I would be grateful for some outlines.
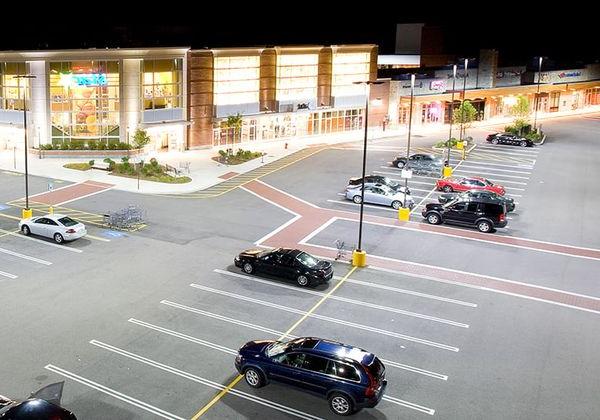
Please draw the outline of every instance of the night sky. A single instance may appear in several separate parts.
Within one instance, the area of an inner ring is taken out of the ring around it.
[[[201,12],[169,13],[165,1],[159,6],[148,2],[146,6],[136,5],[144,11],[127,11],[118,14],[112,13],[108,3],[94,3],[100,10],[86,10],[91,3],[81,3],[81,12],[75,3],[64,3],[60,9],[48,9],[49,16],[39,11],[28,19],[3,19],[0,50],[137,47],[142,46],[190,46],[194,48],[302,44],[377,43],[382,53],[394,53],[396,23],[413,23],[420,22],[442,27],[444,34],[443,52],[460,56],[476,56],[479,48],[495,48],[500,50],[501,65],[525,64],[535,56],[543,55],[558,63],[594,62],[600,59],[600,24],[591,12],[587,14],[579,10],[565,10],[552,17],[549,4],[527,10],[515,3],[501,2],[496,5],[487,2],[485,7],[514,8],[503,13],[469,12],[470,5],[464,2],[466,11],[457,10],[451,14],[439,12],[461,3],[456,2],[439,4],[430,3],[408,10],[397,2],[375,6],[364,11],[346,3],[337,3],[345,12],[314,2],[295,2],[286,4],[302,11],[287,12],[283,2],[274,3],[269,12],[256,13],[258,7],[270,8],[264,3],[252,2],[256,5],[250,12],[230,2],[208,12],[213,18],[207,18]],[[274,14],[275,7],[282,12]],[[483,2],[477,8],[484,9]]]

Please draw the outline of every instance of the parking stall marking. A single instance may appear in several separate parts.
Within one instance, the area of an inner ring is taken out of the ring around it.
[[[239,300],[248,302],[267,307],[301,315],[321,320],[327,322],[333,323],[371,332],[377,334],[393,337],[399,339],[413,342],[428,346],[454,352],[458,352],[460,348],[438,342],[382,329],[339,319],[327,316],[317,314],[257,299],[248,297],[233,293],[200,285],[195,284],[191,287],[207,292],[217,294]],[[340,285],[340,282],[336,287]]]
[[[396,398],[385,395],[381,399],[392,403],[424,413],[430,415],[435,415],[435,410],[430,408]]]
[[[374,309],[401,314],[408,316],[445,324],[463,328],[469,328],[468,324],[458,322],[446,319],[399,309],[357,300],[338,296],[330,296],[329,299],[343,302],[355,305],[368,307]],[[275,282],[263,280],[258,278],[237,273],[233,273],[225,270],[215,269],[214,272],[234,278],[238,278],[254,282],[286,289],[301,293],[309,294],[323,297],[326,293],[305,289],[301,289],[297,287]],[[193,287],[199,286],[195,284],[189,285]]]
[[[49,266],[47,265],[52,265],[52,262],[51,262],[34,257],[23,254],[13,251],[0,247],[0,253],[1,253],[30,261],[38,263],[44,265]]]
[[[166,411],[134,398],[88,379],[82,377],[66,370],[51,364],[47,364],[45,369],[67,378],[115,398],[146,411],[164,419],[175,420],[186,420],[183,418],[175,415]]]
[[[266,327],[227,317],[184,305],[169,301],[163,299],[160,303],[168,306],[211,318],[235,325],[269,334],[275,336],[280,337],[284,335],[284,332],[271,329]],[[400,369],[406,370],[415,373],[443,380],[447,380],[449,376],[443,374],[408,365],[382,358],[379,358],[385,363]],[[288,333],[287,337],[291,339],[298,338],[298,336]]]
[[[141,363],[189,380],[193,382],[201,384],[216,390],[224,390],[226,387],[217,382],[210,380],[145,357],[140,355],[94,339],[90,341],[92,345]],[[308,420],[322,420],[321,418],[285,405],[238,390],[232,389],[228,392],[238,397],[295,417]]]
[[[2,271],[0,271],[0,276],[2,276],[10,279],[14,279],[18,278],[18,276],[13,274]]]
[[[39,239],[24,235],[20,233],[15,233],[1,229],[0,228],[0,232],[6,233],[11,235],[11,236],[23,239],[32,241],[52,247],[71,252],[80,253],[84,252],[81,250],[76,248],[72,248],[64,245],[60,245]]]

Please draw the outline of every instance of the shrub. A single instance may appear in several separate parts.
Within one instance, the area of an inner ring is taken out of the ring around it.
[[[41,145],[40,148],[42,150],[53,150],[53,145],[51,144],[43,144],[45,145]]]
[[[88,163],[90,167],[93,166],[94,166],[95,162],[94,160],[90,160]]]
[[[65,142],[65,144],[64,142],[61,146],[61,150],[69,150],[69,144]]]
[[[117,150],[117,148],[118,144],[116,143],[111,143],[108,145],[108,149],[111,150]]]
[[[142,148],[148,144],[151,140],[146,131],[146,130],[138,128],[135,132],[133,139],[134,145],[137,148]]]
[[[97,149],[100,150],[105,150],[106,148],[106,144],[103,142],[98,142],[97,145]]]
[[[224,159],[228,156],[227,152],[223,150],[219,150],[218,152],[221,158]]]
[[[158,160],[157,162],[156,158],[151,158],[150,161],[150,165],[154,167],[158,167],[159,166],[158,164]]]
[[[109,158],[106,158],[102,161],[109,164],[109,170],[113,171],[115,169],[116,165],[116,164],[113,160]]]
[[[129,157],[125,156],[126,157],[122,157],[122,159],[121,159],[123,163],[129,163]]]

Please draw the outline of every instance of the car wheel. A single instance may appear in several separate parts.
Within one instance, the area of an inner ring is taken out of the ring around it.
[[[396,164],[396,167],[400,169],[403,169],[405,165],[406,164],[402,161],[398,161]]]
[[[353,197],[353,202],[357,204],[360,204],[362,201],[362,197],[359,195],[357,195]]]
[[[480,232],[484,233],[488,233],[492,231],[493,229],[492,225],[487,221],[481,221],[477,224],[477,228]]]
[[[253,388],[259,388],[265,385],[265,380],[263,374],[258,370],[252,367],[250,367],[245,370],[244,375],[245,380],[247,384]]]
[[[248,274],[249,274],[253,273],[254,269],[253,265],[251,263],[247,262],[246,261],[243,265],[243,271]]]
[[[296,280],[298,285],[303,287],[308,286],[309,282],[308,278],[304,275],[299,275]]]
[[[436,225],[441,223],[441,219],[439,215],[435,213],[430,213],[429,215],[428,213],[426,220],[431,224]]]
[[[441,189],[445,192],[448,193],[453,192],[453,190],[452,186],[448,185],[446,185]]]
[[[498,140],[496,139],[492,139],[491,143],[494,144],[498,144]]]
[[[528,145],[526,141],[522,140],[524,141],[522,141],[519,143],[521,147],[527,147],[527,145]]]
[[[392,202],[391,207],[396,210],[398,210],[401,206],[401,202],[396,200]]]
[[[59,233],[55,233],[53,237],[55,242],[59,244],[63,243],[64,241],[64,240],[63,236]]]
[[[329,405],[331,410],[336,414],[342,416],[348,416],[354,412],[353,403],[351,399],[347,396],[343,394],[339,393],[333,393],[329,399]]]
[[[30,229],[27,225],[23,225],[21,229],[22,233],[27,236],[29,236],[31,232]]]

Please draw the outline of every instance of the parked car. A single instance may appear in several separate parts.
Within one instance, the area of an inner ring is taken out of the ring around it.
[[[242,252],[234,259],[234,264],[248,274],[259,272],[281,277],[295,280],[298,285],[303,287],[316,285],[328,282],[333,276],[333,270],[331,262],[320,260],[307,253],[297,249],[278,248],[269,250],[261,249],[249,249]]]
[[[49,214],[42,216],[38,216],[24,219],[19,222],[19,228],[22,233],[26,235],[34,234],[54,239],[55,242],[60,244],[66,241],[71,241],[82,237],[87,234],[86,228],[84,224],[76,221],[67,216],[59,214]]]
[[[44,419],[61,420],[77,420],[76,416],[71,412],[61,407],[60,404],[64,382],[58,382],[47,386],[31,394],[30,398],[23,401],[16,400],[0,395],[0,420],[40,420]]]
[[[515,134],[509,133],[495,133],[487,136],[486,141],[493,144],[500,144],[515,145],[523,147],[530,147],[534,145],[533,141]]]
[[[410,190],[404,186],[397,182],[393,181],[387,177],[376,175],[369,175],[365,177],[365,187],[384,185],[390,188],[395,191],[400,192],[408,192],[410,195]],[[348,186],[351,187],[360,187],[362,184],[362,178],[354,177],[349,179]]]
[[[250,387],[259,388],[267,384],[272,380],[295,386],[326,398],[329,402],[330,409],[337,415],[346,416],[365,408],[375,407],[381,399],[386,389],[385,366],[375,355],[359,348],[328,340],[311,337],[304,337],[285,342],[268,340],[250,341],[240,348],[235,361],[235,367],[243,376]]]
[[[419,153],[411,155],[407,164],[407,160],[405,156],[396,157],[392,164],[394,166],[400,169],[410,169],[418,173],[434,173],[438,174],[442,172],[443,162],[442,158],[432,154],[425,154]]]
[[[379,185],[377,186],[365,187],[364,196],[364,202],[366,203],[390,206],[395,209],[399,209],[401,207],[407,207],[412,208],[414,205],[414,201],[411,195],[396,191],[384,185]],[[350,186],[347,187],[345,195],[348,200],[352,200],[355,204],[360,204],[362,200],[361,192],[362,190],[360,186],[356,187]]]
[[[493,192],[501,196],[505,196],[505,188],[500,185],[494,184],[490,181],[481,177],[450,177],[448,178],[440,179],[436,181],[436,188],[447,193],[454,192],[461,192],[473,190],[484,190]]]
[[[453,200],[457,198],[465,199],[472,198],[474,199],[485,198],[492,200],[497,200],[500,202],[506,204],[507,212],[511,212],[515,210],[515,203],[514,199],[505,196],[501,196],[493,192],[484,190],[471,190],[459,194],[455,193],[443,193],[438,196],[438,201],[443,204]]]
[[[475,227],[481,232],[486,233],[493,232],[497,227],[504,228],[507,224],[506,213],[507,213],[505,205],[497,200],[492,200],[484,198],[475,199],[471,198],[466,199],[462,198],[458,198],[445,204],[434,203],[430,203],[426,205],[422,212],[422,216],[431,224],[436,224],[447,223]]]

